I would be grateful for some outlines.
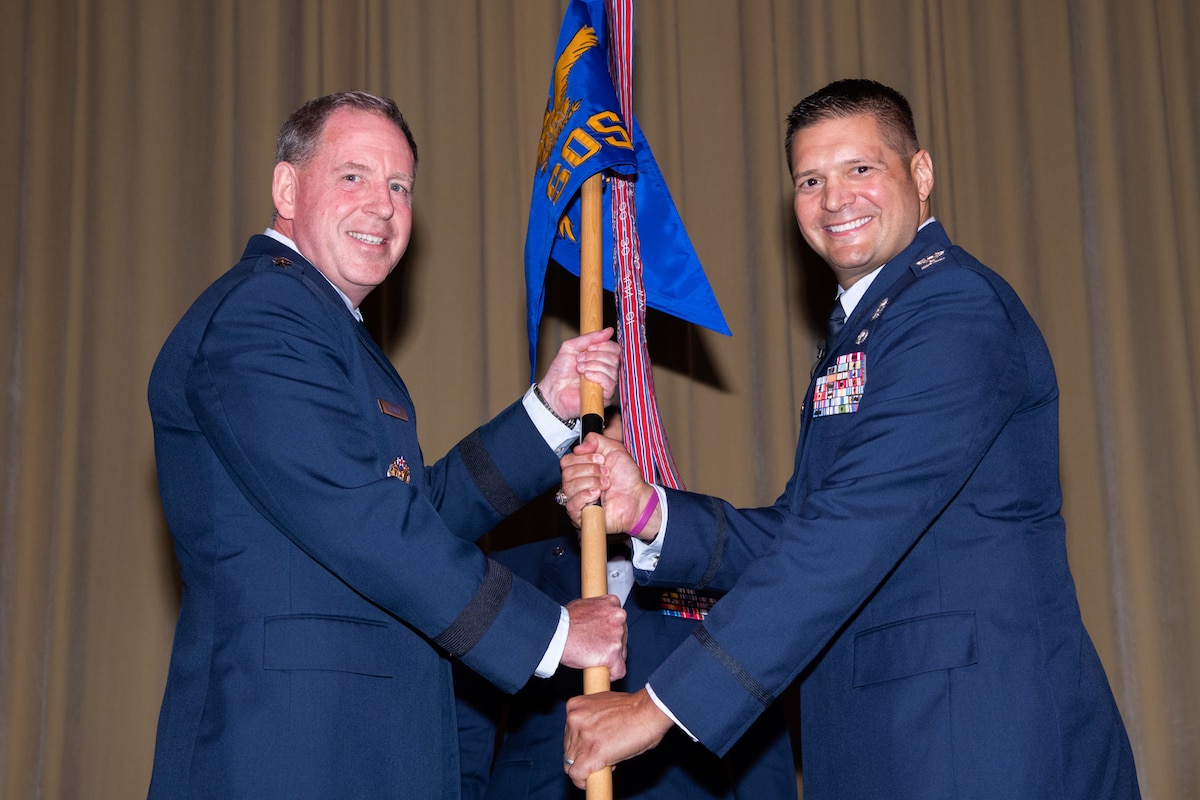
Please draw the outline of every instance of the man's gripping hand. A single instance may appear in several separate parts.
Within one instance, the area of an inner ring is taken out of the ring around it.
[[[627,631],[625,623],[626,613],[615,595],[605,595],[600,597],[576,600],[566,606],[570,618],[567,640],[560,663],[571,668],[608,667],[611,679],[621,679],[625,674],[626,641]]]

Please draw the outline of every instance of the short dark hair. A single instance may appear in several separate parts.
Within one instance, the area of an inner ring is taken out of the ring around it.
[[[871,115],[876,121],[886,144],[906,161],[920,149],[910,104],[901,93],[887,86],[869,79],[844,79],[832,83],[805,98],[792,109],[787,118],[785,141],[785,152],[789,173],[792,169],[792,142],[796,132],[825,120],[863,114]]]
[[[276,164],[283,162],[304,165],[313,155],[325,124],[335,111],[345,108],[377,113],[394,123],[403,133],[412,152],[414,173],[417,165],[417,145],[408,125],[394,101],[362,91],[348,91],[328,95],[310,100],[294,112],[283,125],[277,137],[275,159]]]

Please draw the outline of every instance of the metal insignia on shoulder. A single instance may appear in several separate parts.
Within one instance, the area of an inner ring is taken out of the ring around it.
[[[940,250],[917,261],[916,264],[920,269],[925,269],[943,260],[945,256],[945,250]]]
[[[407,464],[403,456],[397,456],[395,460],[391,463],[386,476],[396,478],[406,483],[410,483],[410,468]]]
[[[860,345],[865,342],[869,335],[869,329],[864,329],[860,331],[855,340],[856,344]]]
[[[871,321],[877,320],[885,309],[889,302],[889,298],[884,297],[871,316]]]
[[[281,268],[286,268],[292,265],[291,260],[282,256],[278,256],[273,258],[272,262],[274,267]]]

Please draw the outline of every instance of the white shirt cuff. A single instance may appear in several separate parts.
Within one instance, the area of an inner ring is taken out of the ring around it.
[[[661,516],[660,529],[658,534],[652,542],[647,543],[635,537],[631,538],[633,550],[633,563],[635,568],[645,571],[652,571],[656,568],[665,538],[668,520],[668,507],[665,490],[661,486],[651,485],[659,496],[659,509]]]
[[[565,425],[535,396],[532,384],[522,399],[522,403],[531,420],[547,444],[560,458],[579,442],[579,433]]]
[[[535,675],[540,678],[548,678],[554,675],[564,653],[569,627],[569,613],[565,607],[560,607],[560,619],[555,633],[540,663],[535,671]]]
[[[668,716],[673,723],[694,741],[699,741],[675,716],[663,703],[657,696],[650,685],[646,683],[645,688],[650,698],[661,711]]]

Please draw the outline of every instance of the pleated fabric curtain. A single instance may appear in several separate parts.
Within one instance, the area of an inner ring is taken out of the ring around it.
[[[413,247],[387,283],[364,305],[368,323],[414,392],[426,455],[436,455],[520,394],[528,377],[521,254],[548,73],[565,0],[184,0],[4,0],[0,32],[0,482],[0,796],[104,799],[142,796],[148,783],[157,715],[181,588],[157,494],[145,387],[157,349],[187,305],[269,223],[273,138],[286,114],[311,96],[353,87],[390,95],[406,112],[420,147]],[[796,232],[782,150],[783,119],[795,101],[832,79],[863,75],[893,85],[909,96],[935,167],[934,210],[954,239],[1009,279],[1041,324],[1057,365],[1061,390],[1062,471],[1069,551],[1084,613],[1130,730],[1145,798],[1200,796],[1200,430],[1200,106],[1196,99],[1200,10],[1193,0],[998,0],[986,3],[917,0],[637,0],[634,106],[734,334],[725,338],[650,312],[648,334],[660,410],[683,481],[746,506],[772,503],[790,474],[802,398],[834,286]],[[546,349],[576,328],[576,285],[565,275],[551,278],[541,340]],[[529,524],[491,537],[537,536]]]

